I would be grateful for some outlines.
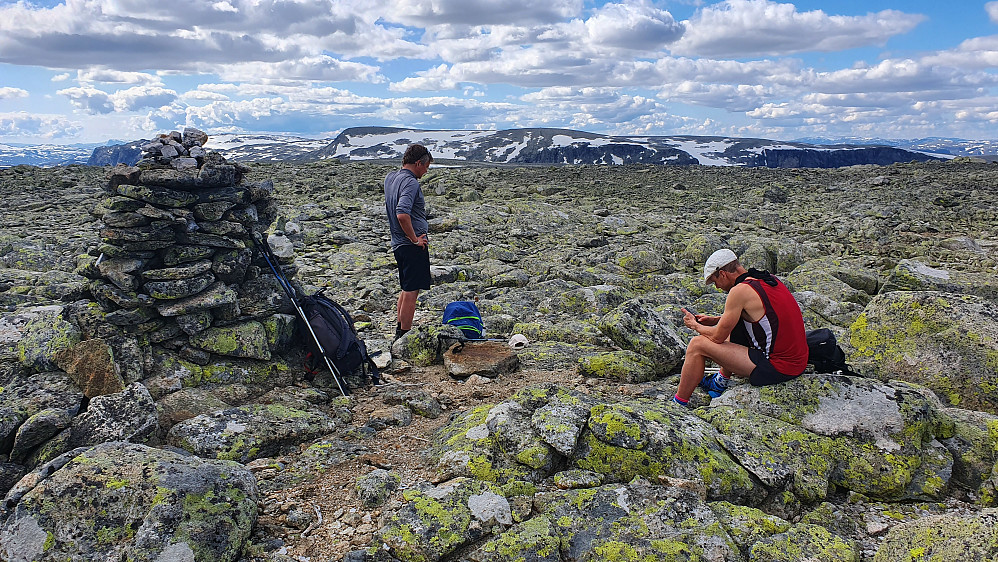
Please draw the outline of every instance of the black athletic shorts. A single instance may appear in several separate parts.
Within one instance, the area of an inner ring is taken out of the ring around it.
[[[428,290],[431,285],[430,265],[428,249],[414,245],[401,245],[393,251],[397,263],[401,288],[404,291]]]
[[[786,375],[778,371],[770,362],[763,351],[753,347],[743,324],[739,322],[733,330],[729,338],[730,341],[747,347],[750,359],[756,366],[750,374],[749,381],[752,386],[768,386],[794,380],[797,376]]]

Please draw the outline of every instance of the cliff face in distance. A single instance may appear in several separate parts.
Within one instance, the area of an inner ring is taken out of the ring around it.
[[[399,160],[409,143],[425,144],[438,161],[527,165],[532,164],[646,164],[672,166],[700,165],[787,168],[832,168],[863,164],[886,165],[905,162],[938,160],[943,158],[891,146],[824,145],[745,138],[698,136],[610,136],[571,130],[538,128],[495,131],[436,131],[378,127],[348,128],[329,141],[270,135],[215,135],[207,147],[218,152],[228,159],[243,161],[290,161],[305,162],[334,158],[344,160]],[[96,148],[87,163],[91,165],[133,164],[138,161],[140,141]]]
[[[762,139],[704,136],[609,136],[570,130],[541,128],[494,131],[432,131],[377,127],[363,127],[344,130],[327,146],[308,155],[303,159],[398,159],[410,143],[426,144],[436,159],[461,160],[477,162],[519,164],[635,164],[788,167],[830,168],[861,164],[889,165],[893,163],[942,159],[927,154],[884,146],[838,145],[818,145]]]

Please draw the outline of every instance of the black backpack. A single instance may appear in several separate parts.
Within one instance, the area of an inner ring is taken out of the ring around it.
[[[827,328],[806,331],[806,338],[809,352],[808,363],[814,366],[816,372],[823,373],[831,373],[840,372],[845,375],[854,376],[858,375],[851,370],[846,361],[845,353],[839,345],[833,332]]]
[[[361,369],[361,382],[366,385],[368,373],[373,384],[380,384],[380,377],[377,367],[368,354],[365,343],[357,334],[352,317],[344,308],[324,295],[321,290],[316,295],[301,297],[301,307],[315,337],[309,332],[308,327],[302,326],[302,335],[308,352],[305,363],[305,369],[312,377],[322,370],[324,362],[315,341],[317,339],[327,357],[343,379]],[[365,372],[368,367],[370,372]]]

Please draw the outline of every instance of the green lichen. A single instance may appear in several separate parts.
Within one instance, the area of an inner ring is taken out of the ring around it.
[[[634,547],[628,544],[617,541],[609,541],[594,547],[593,551],[598,560],[609,562],[654,562],[658,559],[653,555],[640,555]]]
[[[122,488],[128,485],[128,480],[120,479],[111,479],[106,481],[105,485],[107,489],[114,490]]]
[[[43,552],[47,552],[52,549],[56,542],[54,534],[50,531],[46,531],[46,539],[43,544]]]
[[[188,493],[182,499],[182,518],[185,524],[178,527],[173,542],[185,542],[193,550],[195,559],[237,558],[237,552],[220,553],[214,548],[221,544],[241,545],[252,526],[256,510],[248,506],[249,499],[243,491],[233,486],[227,486],[217,491],[209,490],[202,494]],[[206,545],[198,537],[208,529],[215,535],[227,535],[227,540],[219,538]]]
[[[651,548],[665,557],[666,560],[699,560],[703,553],[702,549],[678,540],[666,539],[657,539],[650,542]],[[657,561],[663,559],[660,557],[655,557],[650,560]]]
[[[592,409],[589,424],[593,427],[599,426],[607,439],[614,440],[618,434],[624,433],[630,442],[642,443],[642,432],[640,426],[632,422],[624,413],[633,414],[635,409],[619,406],[600,405]]]
[[[551,458],[551,451],[549,447],[543,444],[536,444],[517,453],[515,459],[520,463],[535,469],[542,468],[550,462]]]
[[[855,546],[852,542],[833,534],[823,527],[809,524],[798,524],[785,533],[757,543],[750,548],[751,559],[778,562],[788,562],[809,559],[821,560],[823,562],[856,562],[859,558]]]
[[[502,561],[519,562],[538,557],[547,557],[558,551],[561,545],[561,539],[547,517],[539,516],[527,521],[483,545],[482,551],[497,555]]]
[[[583,357],[578,360],[578,371],[583,376],[630,382],[641,382],[650,379],[654,374],[654,365],[651,360],[634,352],[625,350],[597,354]]]
[[[588,447],[588,454],[584,457],[576,459],[575,465],[580,468],[593,471],[611,476],[618,481],[628,481],[637,476],[653,477],[665,473],[664,465],[646,452],[642,451],[609,445],[601,441],[592,434],[587,434],[584,439],[585,443]]]

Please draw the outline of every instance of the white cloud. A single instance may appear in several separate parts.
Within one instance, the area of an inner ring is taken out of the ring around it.
[[[459,24],[474,25],[542,23],[556,21],[576,16],[582,12],[583,0],[549,0],[542,2],[531,0],[391,0],[386,12],[393,21],[407,25],[428,26],[439,24]]]
[[[680,38],[684,31],[684,26],[675,20],[670,13],[648,5],[640,2],[640,4],[607,4],[585,22],[589,37],[596,46],[611,47],[632,50],[655,51]]]
[[[378,67],[360,63],[341,61],[327,55],[320,55],[269,63],[242,63],[226,65],[217,70],[221,79],[239,82],[269,81],[282,82],[307,81],[344,81],[379,82],[385,79],[378,74]]]
[[[80,123],[72,121],[61,115],[39,114],[24,112],[13,112],[11,113],[0,113],[0,133],[6,137],[15,137],[19,136],[34,137],[52,140],[65,138],[70,139],[79,135],[83,129]]]
[[[124,72],[103,68],[94,68],[90,69],[77,71],[77,81],[81,83],[90,83],[94,82],[109,83],[144,84],[145,85],[162,85],[162,81],[159,76],[143,72]]]
[[[221,72],[230,64],[284,64],[292,72],[300,70],[299,61],[329,55],[325,51],[338,53],[341,58],[368,57],[385,60],[403,56],[426,55],[426,48],[406,38],[407,31],[380,21],[382,3],[359,4],[350,0],[235,0],[215,3],[181,0],[160,4],[127,0],[88,0],[69,2],[45,9],[23,2],[0,6],[0,63],[45,66],[51,68],[87,70],[96,67],[102,71],[140,72],[153,65],[162,70]]]
[[[209,101],[225,101],[230,99],[229,96],[216,92],[200,88],[186,92],[180,95],[180,99],[190,102]]]
[[[984,7],[989,16],[990,20],[994,23],[998,23],[998,1],[991,1],[986,3]]]
[[[61,89],[57,93],[68,98],[73,105],[91,114],[106,114],[116,111],[122,112],[138,110],[147,107],[158,107],[170,104],[177,98],[176,92],[157,86],[137,86],[109,94],[99,89],[88,86]]]
[[[178,97],[175,91],[156,86],[138,86],[115,92],[108,97],[117,111],[134,111],[149,107],[154,108],[169,105]]]
[[[907,92],[916,95],[920,92],[939,90],[959,90],[974,89],[982,85],[998,85],[998,76],[987,73],[970,73],[958,68],[927,64],[923,61],[908,59],[888,59],[869,67],[863,66],[829,72],[817,73],[811,87],[817,91],[825,93],[880,92]]]
[[[861,16],[845,16],[829,15],[821,10],[798,12],[794,4],[773,2],[769,0],[726,0],[725,2],[700,9],[691,20],[685,22],[686,34],[670,48],[672,52],[679,54],[739,58],[763,55],[782,55],[814,51],[836,51],[871,45],[884,45],[890,37],[907,32],[926,19],[923,15],[909,14],[894,10],[886,10]]]
[[[933,65],[943,65],[958,68],[983,70],[998,68],[998,34],[993,36],[972,38],[964,41],[956,48],[942,51],[923,57],[922,61],[926,64]],[[997,7],[998,2],[994,2]]]
[[[758,84],[711,84],[693,80],[673,84],[660,90],[659,96],[667,101],[678,102],[709,107],[723,108],[729,111],[748,111],[788,93],[785,89],[776,89],[772,87]]]
[[[450,68],[443,64],[423,72],[420,72],[415,76],[408,77],[398,82],[391,83],[389,87],[390,91],[404,92],[420,90],[431,91],[452,90],[458,87],[458,81],[450,73]]]
[[[29,95],[28,91],[21,88],[9,87],[0,87],[0,99],[27,98]]]
[[[107,93],[92,87],[74,87],[57,91],[57,94],[67,97],[72,104],[88,113],[95,114],[106,114],[114,111],[114,105]]]

